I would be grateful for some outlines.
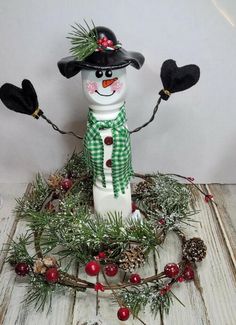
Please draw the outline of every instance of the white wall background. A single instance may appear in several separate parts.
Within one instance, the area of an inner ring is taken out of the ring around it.
[[[127,100],[127,112],[130,130],[140,125],[149,118],[158,96],[158,92],[162,87],[159,75],[161,64],[165,59],[172,58],[180,65],[195,63],[201,67],[201,75],[200,82],[189,90],[172,96],[168,102],[163,102],[155,122],[132,138],[133,161],[135,170],[142,172],[158,171],[180,173],[189,176],[194,176],[198,182],[218,182],[231,183],[236,182],[236,86],[235,82],[236,72],[236,0],[151,0],[147,1],[123,0],[36,0],[0,0],[0,85],[9,82],[19,85],[24,77],[32,81],[37,91],[41,108],[45,111],[46,115],[62,128],[82,133],[85,129],[87,107],[82,95],[80,75],[68,80],[61,76],[57,68],[57,61],[69,54],[70,43],[66,38],[72,23],[93,19],[96,25],[103,25],[112,28],[125,49],[141,51],[147,60],[140,71],[128,67],[129,88]],[[69,136],[63,136],[54,131],[41,119],[37,121],[30,117],[14,113],[8,110],[0,102],[0,182],[31,181],[37,171],[47,173],[61,167],[76,145],[79,150],[81,144]]]

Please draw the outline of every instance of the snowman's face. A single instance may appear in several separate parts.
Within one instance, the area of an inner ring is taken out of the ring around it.
[[[82,70],[82,84],[84,93],[90,104],[101,105],[109,105],[118,103],[124,101],[126,90],[126,68],[112,70],[111,69],[103,70],[100,69],[96,70]]]

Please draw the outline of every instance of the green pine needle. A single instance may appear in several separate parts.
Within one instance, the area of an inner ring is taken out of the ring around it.
[[[71,40],[72,47],[70,48],[70,52],[79,60],[83,60],[90,55],[97,49],[98,45],[97,43],[98,37],[97,31],[93,21],[92,22],[92,26],[93,28],[91,29],[87,22],[84,19],[87,29],[83,26],[81,24],[77,24],[77,23],[73,26],[71,26],[73,30],[69,34],[67,38]]]

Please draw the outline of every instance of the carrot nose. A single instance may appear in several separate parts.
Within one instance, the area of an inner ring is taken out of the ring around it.
[[[116,80],[118,80],[117,76],[116,78],[104,80],[102,82],[102,86],[105,88],[112,85]]]

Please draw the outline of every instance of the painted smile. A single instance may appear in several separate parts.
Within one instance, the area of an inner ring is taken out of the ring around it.
[[[115,89],[111,94],[108,95],[104,94],[102,94],[97,90],[94,91],[101,96],[103,96],[107,97],[111,96],[115,93]]]

